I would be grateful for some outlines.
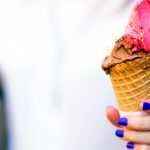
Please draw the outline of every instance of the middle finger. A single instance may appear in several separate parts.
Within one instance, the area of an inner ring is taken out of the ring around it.
[[[125,126],[129,129],[143,131],[150,130],[150,115],[145,115],[147,116],[128,116],[123,118],[119,118],[118,120],[118,124],[124,126]]]

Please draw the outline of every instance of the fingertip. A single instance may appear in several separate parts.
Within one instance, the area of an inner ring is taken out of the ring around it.
[[[118,120],[120,116],[119,112],[118,111],[115,107],[111,106],[107,106],[109,107],[106,107],[106,115],[108,119],[113,125],[118,126]]]
[[[134,149],[135,148],[135,144],[132,142],[128,142],[126,146],[128,149]]]
[[[111,106],[107,106],[106,109],[106,113],[109,113],[111,111],[113,111],[111,110],[115,108],[114,107],[110,105]]]
[[[112,117],[114,113],[115,117],[117,115],[119,115],[119,113],[117,109],[115,107],[111,106],[107,106],[106,109],[106,114],[109,119],[111,115]]]
[[[142,111],[146,111],[150,112],[150,100],[145,100],[147,101],[143,101],[140,106],[140,107]]]

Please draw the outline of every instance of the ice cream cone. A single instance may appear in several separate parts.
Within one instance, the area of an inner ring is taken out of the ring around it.
[[[110,75],[115,94],[119,105],[120,112],[126,113],[133,112],[129,114],[139,114],[140,110],[140,104],[142,100],[150,99],[150,21],[149,23],[150,17],[150,5],[149,0],[141,0],[139,1],[135,1],[135,4],[130,14],[128,23],[126,27],[123,35],[116,41],[114,46],[110,54],[106,56],[102,63],[102,68],[106,73]]]
[[[145,57],[143,58],[139,58],[132,60],[126,61],[118,64],[112,67],[111,67],[109,71],[112,83],[115,93],[119,105],[119,109],[124,112],[136,112],[140,111],[140,102],[143,100],[150,98],[150,57]]]

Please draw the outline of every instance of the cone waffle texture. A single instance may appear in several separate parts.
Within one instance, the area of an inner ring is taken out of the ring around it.
[[[115,93],[119,106],[120,110],[126,112],[135,112],[140,111],[140,102],[143,100],[150,99],[150,57],[146,57],[144,58],[139,58],[131,61],[127,61],[116,65],[114,67],[110,68],[110,75],[113,86]]]

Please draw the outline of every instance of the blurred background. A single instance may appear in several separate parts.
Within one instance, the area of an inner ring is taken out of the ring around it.
[[[125,143],[118,140],[114,135],[114,127],[110,125],[105,116],[105,110],[106,106],[111,105],[117,106],[109,77],[101,69],[101,63],[104,58],[113,45],[115,40],[120,36],[127,23],[128,17],[134,1],[132,0],[47,0],[6,0],[0,2],[0,95],[0,150],[92,150],[107,149],[115,150],[116,148],[121,150],[125,149]]]
[[[0,77],[0,149],[2,150],[6,150],[7,148],[7,130],[6,121],[5,118],[6,120],[4,105],[4,92],[2,86],[2,81]]]

